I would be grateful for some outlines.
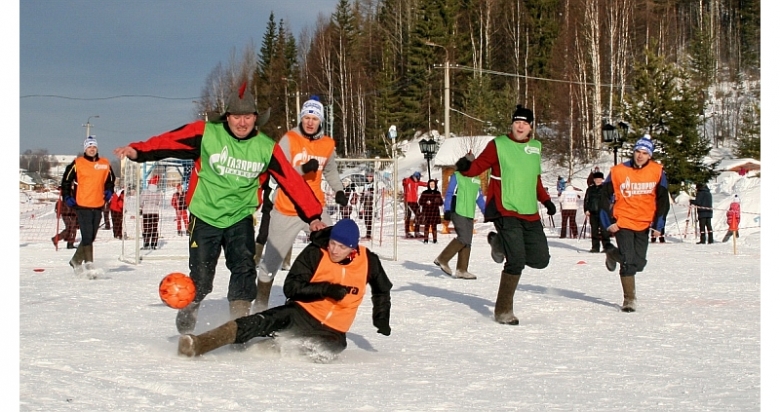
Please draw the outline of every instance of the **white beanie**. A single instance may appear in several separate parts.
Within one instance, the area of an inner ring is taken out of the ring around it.
[[[319,98],[316,96],[312,96],[312,98],[303,103],[301,111],[299,115],[299,123],[305,115],[309,114],[319,117],[320,123],[324,123],[324,109],[323,105],[319,102]]]
[[[85,150],[89,147],[93,147],[93,146],[97,148],[98,146],[96,139],[95,140],[94,136],[89,136],[88,138],[84,140],[84,144],[83,145]]]

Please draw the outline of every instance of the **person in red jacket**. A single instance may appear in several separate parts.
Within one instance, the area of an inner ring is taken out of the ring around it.
[[[183,192],[181,184],[177,184],[176,190],[171,199],[171,204],[176,214],[176,219],[177,233],[179,236],[183,236],[187,228],[189,223],[187,209],[187,205],[184,192]]]
[[[421,173],[418,170],[409,177],[403,179],[402,182],[404,191],[405,209],[405,224],[404,229],[406,233],[406,238],[420,238],[423,236],[420,232],[420,207],[418,203],[418,188],[427,186],[427,184],[420,181],[421,177]],[[415,220],[415,221],[413,234],[412,232],[411,221],[413,215]]]
[[[726,242],[730,239],[732,235],[739,239],[739,232],[738,230],[741,218],[741,209],[739,196],[735,194],[727,212],[727,221],[729,228],[727,232],[721,242]]]
[[[311,241],[297,257],[285,281],[283,290],[287,300],[286,304],[228,322],[210,331],[197,336],[189,334],[179,337],[178,354],[189,357],[198,356],[227,344],[243,344],[257,337],[285,337],[307,344],[312,359],[321,362],[330,361],[347,347],[346,335],[355,319],[357,311],[366,293],[365,284],[371,285],[372,319],[378,333],[388,336],[392,333],[389,322],[391,305],[390,292],[393,285],[387,276],[377,255],[359,244],[359,230],[357,224],[349,219],[342,219],[333,226],[311,234]]]
[[[547,209],[548,215],[555,215],[556,209],[541,181],[542,166],[541,161],[542,143],[531,136],[534,118],[531,109],[518,105],[512,116],[511,128],[508,134],[497,137],[488,143],[483,151],[472,161],[467,154],[456,162],[456,168],[465,177],[475,177],[490,168],[490,178],[485,209],[485,220],[493,223],[496,231],[488,234],[488,241],[491,245],[491,256],[496,263],[504,263],[497,295],[494,312],[495,321],[501,324],[518,325],[519,321],[513,313],[513,299],[522,272],[526,266],[537,269],[542,269],[548,266],[550,258],[548,243],[541,221],[537,202],[541,202]]]
[[[123,239],[123,219],[124,197],[124,190],[121,189],[113,194],[109,206],[111,215],[113,234],[114,238],[119,239]]]
[[[56,248],[60,240],[65,240],[67,249],[73,249],[77,248],[74,244],[79,227],[77,216],[74,210],[67,205],[60,194],[55,207],[57,217],[62,219],[65,225],[63,230],[52,238],[52,241]]]

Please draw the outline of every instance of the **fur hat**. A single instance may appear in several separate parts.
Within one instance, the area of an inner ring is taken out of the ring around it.
[[[512,117],[512,122],[516,121],[521,120],[528,122],[529,124],[533,124],[534,117],[533,115],[533,111],[527,108],[525,108],[521,105],[517,105]]]
[[[634,148],[634,151],[641,150],[648,152],[652,157],[654,149],[654,145],[649,135],[645,135],[637,141]]]
[[[305,115],[310,114],[315,116],[319,118],[321,125],[324,121],[324,108],[322,104],[319,100],[319,96],[312,96],[310,99],[303,103],[299,117],[299,123]]]
[[[604,174],[601,172],[594,172],[592,178],[593,176],[593,179],[599,178],[604,179]]]
[[[97,148],[98,144],[94,136],[89,136],[88,138],[84,140],[83,146],[85,151],[88,147],[93,147]]]
[[[357,224],[351,219],[343,219],[339,221],[331,228],[330,239],[340,243],[350,248],[355,249],[358,247],[360,234]]]

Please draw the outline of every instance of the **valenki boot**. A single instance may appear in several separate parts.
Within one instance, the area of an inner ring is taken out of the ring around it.
[[[197,320],[198,311],[199,311],[200,302],[193,302],[184,308],[178,311],[176,318],[176,326],[179,333],[182,334],[192,333],[194,331]]]
[[[495,306],[494,315],[496,322],[501,324],[518,325],[519,321],[513,313],[513,300],[515,291],[520,279],[520,275],[512,275],[502,271],[502,273]]]
[[[69,262],[69,265],[73,268],[75,275],[80,275],[84,270],[82,264],[85,259],[85,248],[87,247],[80,244],[76,249],[76,251],[73,256]]]
[[[249,315],[252,303],[251,301],[239,300],[234,301],[230,301],[229,304],[230,319],[232,320]]]
[[[442,271],[448,275],[452,276],[452,271],[449,266],[449,262],[455,254],[465,247],[461,242],[454,238],[442,251],[434,261],[433,263],[441,268]]]
[[[470,246],[464,246],[458,253],[458,257],[455,275],[454,276],[455,278],[464,279],[476,279],[476,276],[469,272],[468,271],[469,262],[471,249]]]
[[[253,312],[258,313],[264,311],[268,309],[270,294],[272,288],[273,282],[273,278],[268,282],[263,282],[258,277],[257,284],[257,295],[255,300],[253,304]]]
[[[181,336],[179,340],[178,351],[179,355],[190,357],[198,356],[218,348],[235,342],[237,331],[237,323],[234,321],[230,321],[210,331],[197,336],[189,334]]]
[[[626,312],[634,312],[636,309],[635,280],[635,276],[620,276],[621,284],[623,289],[624,299],[621,311]]]
[[[264,244],[258,243],[256,243],[254,259],[256,267],[259,264],[262,257],[264,246]]]

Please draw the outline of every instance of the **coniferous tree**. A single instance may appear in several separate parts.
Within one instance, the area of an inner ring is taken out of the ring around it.
[[[761,159],[760,115],[760,105],[756,103],[750,103],[743,112],[741,120],[741,132],[737,140],[737,145],[735,153],[738,157],[752,158],[757,160]]]

